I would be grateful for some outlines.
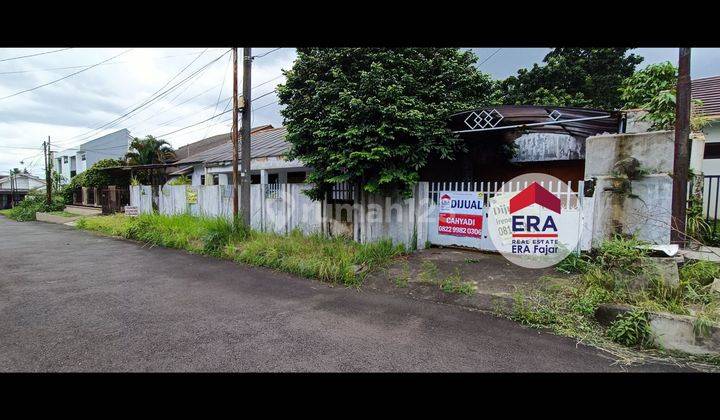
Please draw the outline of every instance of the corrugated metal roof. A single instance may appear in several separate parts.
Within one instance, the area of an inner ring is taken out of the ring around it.
[[[178,159],[182,159],[189,158],[198,153],[200,153],[225,143],[230,142],[231,136],[230,132],[224,134],[216,135],[184,145],[178,148],[175,153]],[[255,127],[251,129],[254,132],[266,129],[273,128],[271,124]]]
[[[692,80],[691,85],[692,98],[701,100],[703,102],[702,111],[704,115],[711,116],[720,116],[720,76],[714,76],[705,78],[697,79]]]
[[[251,134],[251,158],[255,158],[275,156],[283,156],[289,151],[290,145],[285,139],[287,132],[286,127],[279,127],[259,131]],[[232,161],[232,145],[230,141],[230,134],[227,134],[228,138],[227,142],[211,149],[193,155],[188,158],[180,160],[175,164],[179,165],[193,163],[216,163]]]

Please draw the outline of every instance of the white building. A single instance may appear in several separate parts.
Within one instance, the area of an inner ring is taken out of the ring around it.
[[[720,76],[715,76],[706,78],[692,80],[692,98],[701,100],[703,103],[702,110],[703,114],[711,119],[711,123],[702,130],[705,136],[705,143],[703,167],[703,173],[707,176],[720,176]]]
[[[104,159],[122,159],[129,149],[132,138],[128,129],[123,129],[84,143],[74,148],[70,148],[59,152],[54,153],[54,170],[62,175],[66,184],[71,178],[89,168],[98,161]]]
[[[10,208],[13,195],[16,202],[21,200],[32,190],[45,188],[45,181],[33,175],[25,173],[13,174],[11,179],[11,176],[0,177],[0,209]]]

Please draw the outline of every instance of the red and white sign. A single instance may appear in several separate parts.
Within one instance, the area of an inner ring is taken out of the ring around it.
[[[483,202],[482,193],[475,192],[439,191],[439,205],[438,234],[465,237],[481,238],[482,234],[483,214]]]

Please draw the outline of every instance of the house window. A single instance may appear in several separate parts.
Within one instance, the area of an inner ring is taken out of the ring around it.
[[[87,155],[83,154],[81,156],[81,161],[86,161],[86,156]]]
[[[251,173],[251,184],[260,184],[260,175],[252,175]]]
[[[68,162],[68,158],[67,156],[63,156],[63,163],[67,164]]]
[[[76,170],[71,170],[70,172],[70,176],[72,179],[75,175],[76,177]]]

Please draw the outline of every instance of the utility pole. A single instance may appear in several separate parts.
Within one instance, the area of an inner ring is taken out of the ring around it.
[[[15,199],[14,176],[14,172],[12,169],[10,172],[10,185],[11,193],[10,202],[11,208],[14,208],[15,204]]]
[[[45,154],[45,162],[46,184],[46,204],[50,205],[52,201],[52,179],[51,175],[52,163],[52,159],[50,149],[50,136],[48,136],[48,141],[43,143]]]
[[[232,208],[234,220],[237,218],[238,214],[238,83],[237,48],[233,47],[232,49],[233,69],[233,94],[232,129],[231,136],[233,149],[232,160]]]
[[[242,158],[242,175],[241,179],[242,185],[241,198],[243,221],[248,227],[250,224],[250,201],[251,179],[250,173],[251,151],[251,71],[252,62],[251,48],[243,48],[243,102],[242,125],[242,150],[241,154]]]
[[[690,62],[691,48],[679,48],[678,80],[677,84],[675,130],[674,155],[673,179],[672,220],[673,228],[671,232],[671,243],[684,245],[686,241],[686,210],[689,156],[690,113],[691,95]]]

